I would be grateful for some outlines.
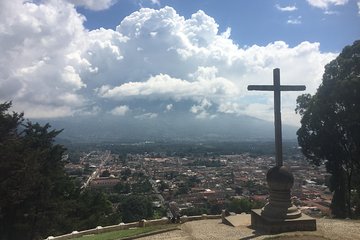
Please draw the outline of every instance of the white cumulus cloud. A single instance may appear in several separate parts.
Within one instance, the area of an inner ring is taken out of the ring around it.
[[[198,105],[193,105],[190,110],[190,112],[194,113],[197,116],[195,117],[201,119],[208,118],[212,118],[216,117],[216,115],[212,115],[207,111],[212,105],[212,103],[205,98],[201,100]]]
[[[344,5],[348,3],[348,0],[307,0],[307,1],[311,6],[323,9],[328,9],[330,6],[335,5]]]
[[[76,5],[77,6],[81,6],[91,10],[97,11],[107,9],[116,3],[119,0],[67,0],[67,1]]]
[[[230,114],[246,114],[254,116],[267,116],[261,112],[267,111],[272,114],[272,94],[249,92],[245,89],[248,84],[272,84],[272,68],[281,67],[281,80],[283,84],[306,84],[308,93],[314,93],[320,84],[325,64],[335,57],[335,53],[322,53],[319,48],[319,43],[303,42],[296,46],[291,47],[281,40],[262,46],[255,45],[246,47],[241,47],[232,41],[230,28],[220,33],[218,23],[204,12],[200,10],[188,18],[180,15],[172,7],[165,7],[158,10],[143,8],[124,18],[115,30],[102,28],[90,31],[83,27],[84,17],[75,11],[74,5],[63,1],[44,1],[40,3],[18,0],[0,1],[0,101],[13,100],[15,111],[25,111],[28,117],[58,117],[79,114],[93,115],[98,113],[119,114],[126,114],[134,104],[146,100],[147,104],[162,102],[168,111],[173,112],[179,108],[170,107],[171,102],[191,101],[188,111],[193,112],[198,117],[213,117],[219,112]],[[283,93],[283,114],[287,120],[294,122],[293,115],[297,93]],[[137,117],[148,119],[160,116],[152,109],[136,105],[137,109],[143,109],[145,113]]]
[[[276,4],[275,7],[280,11],[285,12],[289,12],[296,11],[297,9],[297,7],[295,5],[291,6],[292,5],[282,7],[278,4]]]
[[[75,92],[86,86],[79,74],[89,66],[89,62],[80,55],[84,49],[83,43],[86,33],[83,26],[84,18],[77,13],[73,6],[65,2],[57,1],[51,1],[37,4],[29,1],[14,0],[14,1],[0,1],[0,75],[0,101],[14,100],[14,106],[16,110],[27,110],[27,117],[56,117],[74,114],[74,108],[81,106],[86,102],[85,97]]]
[[[119,116],[123,116],[126,115],[127,111],[128,113],[129,111],[130,110],[128,106],[124,105],[116,107],[115,108],[111,110],[111,114]]]
[[[210,73],[210,76],[206,75],[216,67],[214,67],[210,70],[201,67],[190,80],[184,80],[172,77],[166,74],[160,74],[149,79],[143,82],[129,82],[113,88],[103,87],[99,93],[101,97],[117,99],[139,98],[156,99],[171,99],[176,101],[192,99],[193,100],[201,99],[207,96],[215,100],[224,96],[230,97],[237,94],[237,88],[235,84],[228,80],[223,78],[219,78]]]
[[[294,18],[296,17],[289,17],[289,19],[287,21],[288,24],[295,24],[295,25],[303,23],[301,22],[301,18],[303,17],[299,16],[298,17]]]
[[[173,104],[170,104],[166,105],[165,111],[167,111],[167,112],[172,110],[173,108]]]

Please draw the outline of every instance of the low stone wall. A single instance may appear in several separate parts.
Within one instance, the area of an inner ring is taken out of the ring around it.
[[[93,229],[86,230],[82,231],[74,231],[71,233],[59,236],[54,237],[50,236],[45,240],[63,240],[81,237],[86,235],[90,235],[102,233],[115,231],[122,230],[139,227],[154,226],[160,225],[171,224],[171,220],[167,218],[161,218],[163,219],[147,220],[140,220],[139,222],[125,223],[121,223],[117,225],[106,226],[106,227],[99,226]],[[185,223],[185,222],[201,220],[210,219],[220,219],[222,215],[208,215],[204,214],[199,216],[184,216],[180,218],[180,223]]]

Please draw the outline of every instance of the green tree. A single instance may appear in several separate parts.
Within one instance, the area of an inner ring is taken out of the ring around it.
[[[130,184],[125,182],[126,183],[119,182],[121,183],[116,184],[113,188],[114,191],[119,194],[126,194],[130,193],[131,189],[131,188]]]
[[[22,113],[9,113],[8,111],[11,106],[11,102],[0,104],[0,240],[35,239],[41,239],[51,235],[58,235],[77,230],[103,225],[118,223],[119,215],[113,213],[111,204],[102,193],[87,191],[81,194],[80,190],[67,175],[64,170],[64,163],[61,158],[66,148],[55,143],[55,137],[62,131],[51,130],[49,123],[43,126],[24,120]]]
[[[57,233],[61,227],[60,222],[65,218],[64,214],[67,203],[74,195],[74,186],[65,173],[63,163],[61,160],[65,149],[60,145],[54,144],[54,138],[62,131],[50,130],[50,125],[41,126],[28,121],[24,124],[23,114],[13,113],[8,113],[11,103],[0,104],[0,207],[0,239],[37,239],[49,233]]]
[[[191,216],[195,216],[205,214],[209,213],[208,212],[206,208],[192,207],[184,209],[181,210],[181,215]]]
[[[355,174],[358,174],[360,169],[360,41],[356,41],[352,46],[345,47],[342,52],[337,58],[326,65],[322,83],[314,96],[307,94],[298,97],[296,112],[301,115],[301,127],[297,132],[299,145],[302,147],[302,151],[307,158],[313,163],[317,165],[325,163],[327,171],[332,174],[330,181],[330,190],[334,192],[331,208],[335,217],[351,217],[352,211],[352,207],[351,196],[352,192],[359,194],[359,192],[354,191],[359,184],[354,178]]]
[[[244,212],[249,213],[252,207],[251,201],[247,199],[244,198],[240,199],[234,198],[229,201],[227,201],[225,205],[227,210],[231,212],[239,213],[243,213]]]
[[[153,210],[152,203],[150,199],[144,196],[138,195],[130,195],[124,197],[118,208],[118,210],[121,215],[124,222],[131,222],[138,221],[142,219],[148,219],[152,218],[154,213]]]
[[[131,170],[129,168],[125,168],[127,169],[121,171],[121,176],[122,180],[126,181],[131,175]]]
[[[142,179],[141,179],[137,182],[136,182],[131,185],[131,192],[139,194],[150,193],[151,193],[153,189],[151,184],[148,179],[144,179],[146,178]]]
[[[103,192],[95,190],[85,190],[82,194],[78,196],[77,201],[71,208],[71,214],[68,215],[69,219],[72,219],[72,230],[83,230],[93,228],[97,226],[104,226],[119,223],[120,217],[119,215],[113,212],[111,203]]]

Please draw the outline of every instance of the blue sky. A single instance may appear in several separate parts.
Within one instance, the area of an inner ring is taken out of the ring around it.
[[[0,2],[0,102],[13,100],[14,111],[24,111],[28,118],[61,118],[65,117],[111,115],[120,118],[154,119],[181,112],[191,114],[195,120],[204,121],[227,115],[246,115],[267,120],[273,120],[273,97],[271,93],[249,92],[245,88],[250,84],[272,84],[272,69],[281,68],[281,83],[286,84],[304,84],[307,88],[306,93],[314,94],[320,84],[325,65],[335,58],[345,46],[360,38],[360,0],[308,0],[304,1],[246,0],[117,0],[13,0]],[[300,92],[282,94],[282,118],[288,124],[299,125],[299,116],[294,113],[296,98]]]
[[[320,49],[323,51],[329,51],[340,52],[345,45],[351,44],[360,37],[360,20],[359,11],[356,0],[350,0],[346,4],[342,5],[329,4],[327,8],[323,8],[317,7],[304,0],[297,1],[261,0],[244,1],[234,0],[221,1],[217,0],[165,0],[159,1],[159,4],[154,4],[149,1],[121,0],[109,8],[101,11],[93,11],[80,7],[78,11],[86,16],[87,20],[84,25],[90,29],[94,29],[102,27],[114,29],[121,21],[125,17],[142,7],[146,7],[158,9],[167,6],[173,7],[179,14],[188,18],[194,13],[200,10],[213,17],[219,25],[220,31],[225,31],[228,26],[232,29],[232,39],[238,44],[242,46],[255,44],[260,45],[264,45],[279,40],[287,42],[290,46],[294,46],[304,41],[317,42],[321,42]],[[296,7],[296,10],[290,11],[282,11],[278,8],[290,7]],[[296,21],[291,25],[290,20]]]

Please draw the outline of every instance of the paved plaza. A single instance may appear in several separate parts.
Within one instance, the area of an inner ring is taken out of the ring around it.
[[[254,239],[258,240],[270,237],[270,235],[263,235],[250,228],[250,214],[243,218],[243,223],[236,227],[229,226],[221,223],[221,219],[207,220],[188,222],[181,225],[179,230],[172,231],[151,236],[140,238],[142,240],[213,240],[217,239],[238,240]],[[317,219],[317,231],[284,233],[278,235],[296,236],[296,238],[286,238],[289,239],[311,239],[316,240],[320,239],[343,240],[347,240],[360,239],[360,221],[359,221],[324,219]]]

